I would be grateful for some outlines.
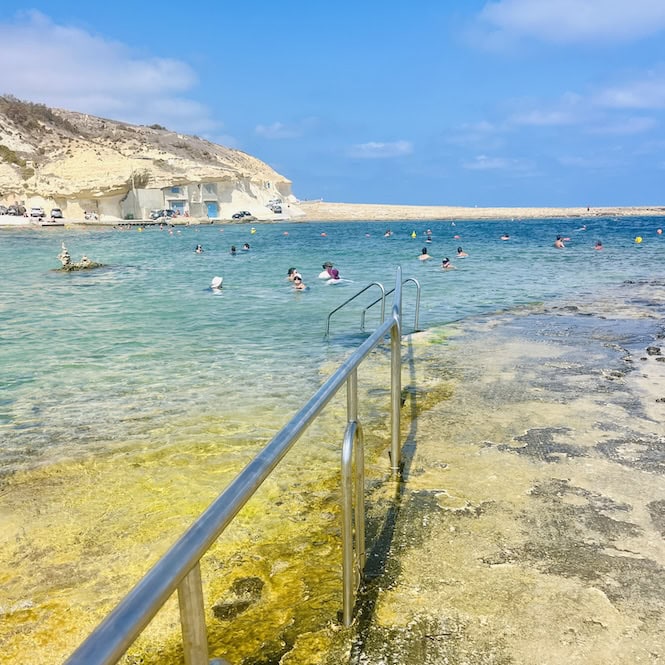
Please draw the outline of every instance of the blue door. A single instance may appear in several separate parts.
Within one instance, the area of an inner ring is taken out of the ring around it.
[[[207,217],[210,218],[217,218],[218,216],[218,203],[216,202],[207,202]]]

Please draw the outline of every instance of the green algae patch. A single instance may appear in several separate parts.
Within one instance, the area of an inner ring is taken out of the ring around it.
[[[0,642],[9,661],[19,662],[28,647],[34,663],[61,662],[121,599],[275,433],[267,430],[264,441],[246,437],[262,414],[250,414],[251,421],[187,418],[149,434],[138,450],[135,443],[114,442],[112,452],[17,472],[4,478],[0,506],[2,541],[0,548],[0,578],[6,581]],[[340,451],[346,419],[346,401],[343,392],[331,403],[201,561],[211,657],[223,657],[233,663],[315,662],[337,634],[342,603],[339,486]],[[387,455],[389,391],[376,390],[378,377],[390,376],[388,357],[379,352],[366,367],[360,380],[360,417],[366,433],[366,470],[368,486],[380,487],[389,475]],[[171,598],[124,657],[124,663],[179,663],[183,658],[176,598]]]

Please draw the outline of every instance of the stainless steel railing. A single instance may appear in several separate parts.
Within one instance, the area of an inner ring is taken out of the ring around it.
[[[390,333],[391,343],[391,471],[394,479],[399,476],[401,457],[400,433],[401,381],[401,323],[402,287],[401,268],[397,267],[391,318],[382,323],[316,392],[300,410],[247,466],[66,661],[65,665],[110,665],[118,661],[176,589],[178,594],[185,661],[186,665],[208,665],[207,635],[200,568],[200,560],[266,478],[343,385],[347,384],[347,425],[342,453],[343,620],[346,626],[351,623],[354,600],[365,559],[362,445],[362,433],[358,418],[357,369],[370,352]]]
[[[362,294],[374,286],[378,287],[381,291],[381,297],[374,302],[381,302],[381,322],[383,322],[385,318],[385,295],[386,295],[384,286],[378,282],[372,282],[349,298],[328,314],[324,339],[329,338],[331,316],[343,308]]]
[[[419,314],[421,291],[421,286],[417,279],[410,277],[402,280],[402,285],[409,283],[415,284],[416,288],[416,298],[414,322],[414,331],[419,331]],[[361,314],[361,331],[365,331],[365,320],[367,311],[379,302],[382,302],[381,315],[381,322],[385,319],[384,308],[385,297],[386,297],[394,292],[394,288],[382,294],[382,297],[377,299],[364,308]]]

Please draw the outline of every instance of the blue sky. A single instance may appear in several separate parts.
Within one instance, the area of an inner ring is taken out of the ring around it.
[[[306,2],[301,0],[224,2],[204,0],[194,3],[38,1],[29,3],[4,0],[0,26],[0,93],[137,124],[158,124],[249,152],[292,180],[296,197],[344,202],[480,206],[544,206],[665,205],[665,0],[451,0]]]

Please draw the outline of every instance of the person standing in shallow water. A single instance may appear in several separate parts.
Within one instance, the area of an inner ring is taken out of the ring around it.
[[[553,245],[556,248],[565,248],[565,246],[562,239],[560,235],[557,235]]]

